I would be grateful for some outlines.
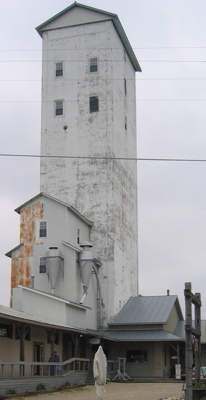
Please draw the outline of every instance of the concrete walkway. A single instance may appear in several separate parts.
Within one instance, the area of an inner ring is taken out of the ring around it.
[[[183,386],[183,382],[167,383],[117,383],[111,382],[106,385],[106,392],[102,400],[155,400],[166,397],[175,397],[178,399],[182,398],[184,393],[182,390]],[[19,399],[40,400],[97,400],[96,392],[94,386],[86,386],[81,388],[73,389],[69,389],[65,391],[61,391],[53,393],[43,394],[39,394],[37,398],[37,396],[22,397]]]

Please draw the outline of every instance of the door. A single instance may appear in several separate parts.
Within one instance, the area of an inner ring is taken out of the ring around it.
[[[37,362],[43,362],[44,360],[44,344],[40,343],[34,343],[34,361]],[[41,375],[41,366],[37,365],[35,366],[34,367],[34,375]]]

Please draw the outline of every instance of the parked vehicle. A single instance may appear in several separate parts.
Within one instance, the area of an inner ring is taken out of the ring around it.
[[[202,381],[206,381],[206,366],[202,366],[204,367],[200,367],[200,380]],[[194,366],[192,373],[192,380],[195,381],[195,368]]]

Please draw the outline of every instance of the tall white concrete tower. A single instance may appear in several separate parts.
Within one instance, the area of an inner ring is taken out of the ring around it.
[[[117,15],[75,3],[36,28],[43,41],[42,88],[42,113],[41,156],[48,156],[41,159],[41,191],[70,204],[94,223],[91,234],[91,241],[94,246],[94,255],[103,263],[99,270],[99,277],[103,302],[104,322],[109,321],[121,308],[130,296],[138,295],[137,234],[137,167],[135,159],[137,155],[136,134],[135,72],[141,70],[137,60]]]

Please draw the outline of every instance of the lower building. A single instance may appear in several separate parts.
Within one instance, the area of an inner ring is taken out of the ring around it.
[[[6,254],[11,260],[11,308],[0,306],[0,321],[1,387],[0,394],[6,394],[6,382],[14,380],[18,392],[22,391],[22,386],[16,384],[24,379],[24,391],[34,389],[36,383],[35,378],[42,379],[48,389],[66,382],[73,384],[86,382],[91,373],[93,358],[98,346],[102,345],[108,361],[108,376],[110,380],[170,379],[175,377],[175,366],[180,365],[183,374],[185,366],[185,333],[183,316],[177,296],[132,296],[113,320],[109,321],[106,328],[102,320],[104,301],[101,292],[101,283],[99,276],[102,261],[94,259],[90,239],[90,234],[93,224],[71,206],[43,193],[42,192],[16,209],[20,216],[20,244]],[[57,363],[53,351],[57,351],[59,358]],[[30,379],[29,386],[26,388],[26,379]]]

